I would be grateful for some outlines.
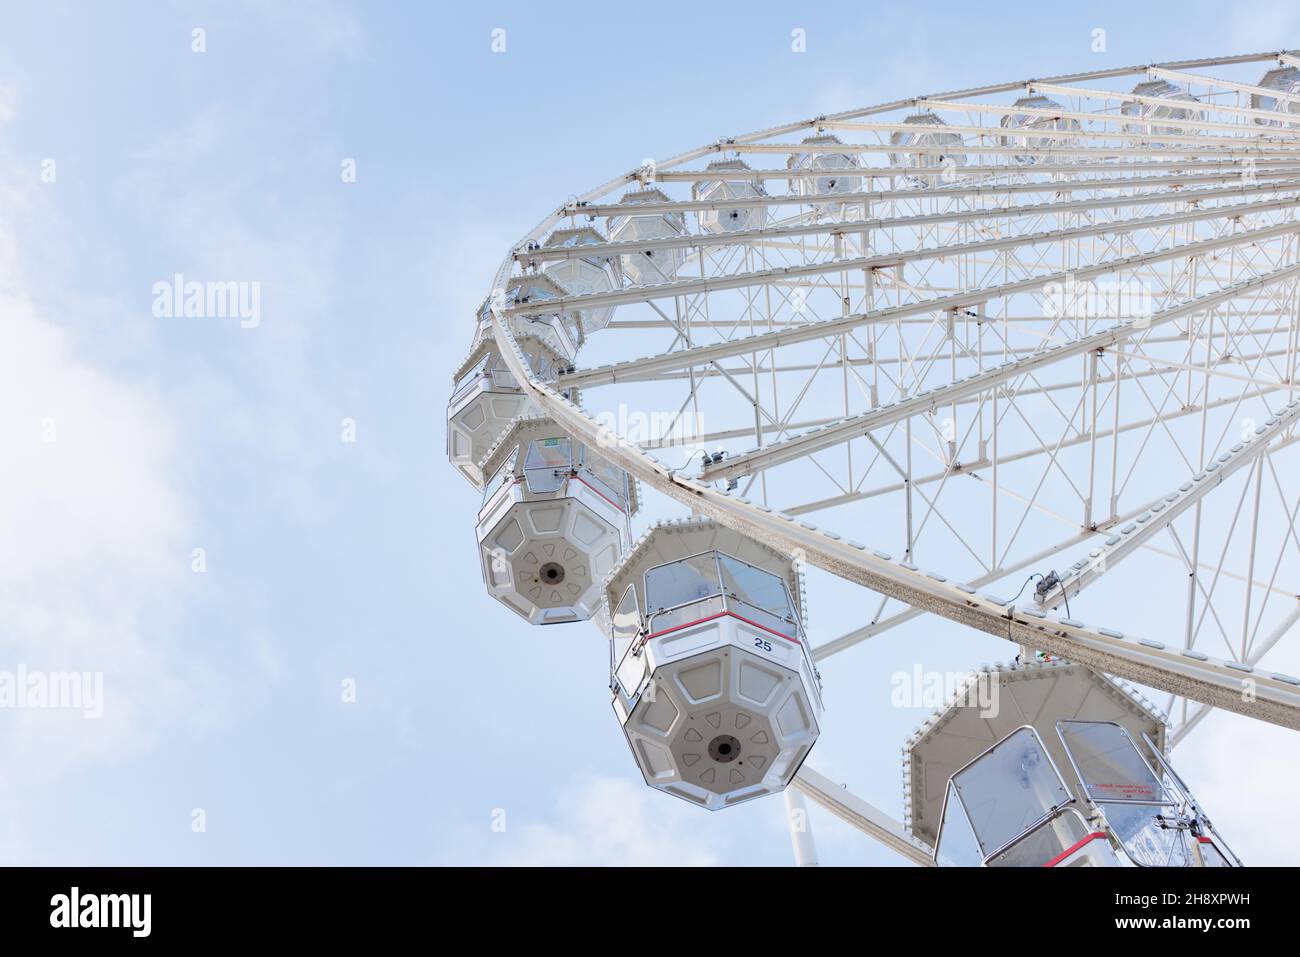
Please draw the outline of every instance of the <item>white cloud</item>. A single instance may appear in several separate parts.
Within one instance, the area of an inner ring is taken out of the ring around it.
[[[720,833],[710,827],[712,815],[671,797],[621,778],[596,776],[575,785],[557,801],[555,819],[547,822],[517,822],[507,816],[507,832],[491,836],[505,846],[488,854],[486,862],[497,865],[530,866],[708,866],[720,864],[720,857],[710,845],[716,846]]]
[[[172,651],[176,597],[189,575],[189,506],[179,489],[183,459],[165,400],[151,388],[128,382],[95,366],[53,316],[41,315],[22,272],[23,251],[33,238],[30,223],[44,222],[39,184],[7,162],[6,186],[0,194],[0,314],[3,343],[0,354],[0,538],[0,670],[102,672],[103,716],[88,719],[80,710],[8,708],[0,712],[0,746],[7,770],[0,783],[0,860],[41,862],[28,844],[44,809],[41,799],[67,773],[88,763],[114,760],[150,748],[161,733],[174,724],[191,697]]]
[[[173,485],[178,469],[177,453],[161,402],[147,391],[113,379],[77,358],[62,332],[38,318],[25,300],[0,295],[0,327],[4,327],[4,349],[0,351],[0,443],[6,461],[0,475],[0,669],[13,673],[21,665],[33,670],[103,672],[104,713],[96,721],[74,711],[7,710],[0,725],[0,745],[6,756],[5,784],[0,784],[0,815],[16,829],[31,823],[14,812],[14,802],[39,793],[62,773],[85,762],[117,758],[149,747],[185,701],[180,679],[168,662],[172,640],[164,627],[153,633],[188,569],[188,546],[184,539],[187,507]]]

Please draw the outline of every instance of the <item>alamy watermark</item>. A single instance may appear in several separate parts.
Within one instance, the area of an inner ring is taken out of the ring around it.
[[[620,437],[627,442],[642,445],[657,443],[672,445],[685,444],[699,441],[704,434],[702,413],[696,412],[653,410],[644,411],[631,408],[622,402],[615,409],[601,411],[593,417],[600,431],[598,444],[603,448],[617,445]]]
[[[1067,273],[1065,281],[1048,283],[1043,288],[1043,308],[1047,318],[1132,320],[1140,327],[1148,324],[1154,312],[1154,297],[1148,284],[1135,280],[1105,281],[1078,281],[1073,273]]]
[[[891,677],[891,706],[898,708],[945,708],[953,705],[978,709],[982,718],[996,718],[999,712],[999,697],[1000,685],[997,674],[988,672],[946,672],[925,670],[918,662],[910,672],[897,670]]]
[[[14,671],[0,671],[0,709],[47,710],[80,710],[86,718],[99,719],[103,712],[103,672],[51,672],[28,669],[25,664],[18,664]]]
[[[151,893],[83,893],[78,886],[72,886],[69,892],[54,895],[50,900],[51,911],[49,921],[51,928],[125,929],[131,931],[133,937],[139,938],[148,937],[151,932]]]
[[[241,328],[249,329],[257,327],[261,322],[260,302],[261,298],[260,281],[209,281],[187,280],[178,272],[171,279],[155,282],[152,287],[153,298],[152,313],[157,318],[197,318],[238,319]]]

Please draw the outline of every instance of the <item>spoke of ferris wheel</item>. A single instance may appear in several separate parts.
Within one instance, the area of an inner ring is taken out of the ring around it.
[[[1010,107],[991,104],[955,102],[941,99],[920,99],[917,105],[938,111],[968,114],[974,112],[995,115],[1036,115],[1044,119],[1071,119],[1081,122],[1105,122],[1140,126],[1144,124],[1180,128],[1186,130],[1205,130],[1228,133],[1251,133],[1250,139],[1257,140],[1265,131],[1252,123],[1224,123],[1199,119],[1194,117],[1164,117],[1149,119],[1142,117],[1128,117],[1118,114]],[[1269,127],[1267,135],[1285,141],[1295,134],[1296,129],[1285,127]],[[1189,108],[1198,110],[1203,108],[1213,111],[1219,109],[1212,103],[1188,103]],[[1247,137],[1224,137],[1244,143]],[[1276,120],[1279,114],[1273,113],[1270,118]],[[1007,135],[999,126],[997,132]],[[1105,136],[1105,131],[1098,131],[1098,135]],[[1019,131],[1012,131],[1012,135],[1019,135]],[[1257,148],[1265,147],[1262,142]]]
[[[1247,146],[1203,151],[1217,159],[1185,159],[1182,150],[1165,149],[1159,153],[1163,159],[1119,162],[1107,160],[1069,163],[1058,161],[1049,164],[970,164],[953,171],[961,174],[951,183],[940,186],[913,185],[878,191],[887,198],[915,198],[958,195],[987,190],[1009,192],[1066,190],[1094,185],[1098,188],[1117,188],[1144,180],[1113,174],[1217,169],[1239,174],[1246,168],[1294,166],[1300,147],[1300,132],[1295,143],[1266,149],[1257,139],[1223,138]],[[742,200],[751,205],[813,204],[817,200],[806,195],[791,196],[778,193],[710,202],[673,200],[639,204],[657,211],[709,208],[714,205],[732,208]],[[726,181],[739,178],[735,170],[706,169],[654,170],[653,183]],[[744,170],[744,179],[801,181],[825,178],[825,170],[759,167]],[[913,166],[864,166],[846,171],[846,175],[873,181],[916,177],[919,171]],[[612,202],[587,204],[564,206],[561,215],[613,216],[626,211],[626,205]],[[1063,179],[1064,174],[1105,174],[1096,179],[1081,180]],[[859,197],[878,193],[846,192],[837,196],[857,203]],[[1201,140],[1196,137],[1161,136],[1161,140],[1172,142]],[[651,180],[649,172],[642,170],[627,174],[634,179]],[[844,146],[836,146],[836,152],[845,153]],[[1026,148],[1020,147],[1016,155],[1022,155]],[[1041,177],[1026,181],[1025,176]],[[784,146],[785,153],[794,147]]]
[[[886,143],[841,143],[807,146],[784,143],[756,143],[736,147],[735,152],[747,154],[768,154],[787,155],[796,150],[807,155],[866,154],[913,154],[942,157],[955,154],[1016,157],[1025,155],[1026,147],[1022,145],[998,146],[964,143],[957,145],[939,145],[909,144],[904,147]],[[1296,155],[1296,146],[1289,143],[1285,145],[1261,141],[1257,135],[1252,137],[1241,137],[1237,146],[1171,150],[1167,147],[1154,145],[1129,146],[1053,147],[1042,152],[1050,156],[1078,156],[1099,158],[1144,156],[1167,157],[1173,154],[1182,157],[1233,157],[1261,159],[1281,158],[1288,159]],[[869,166],[836,171],[843,175],[860,175],[874,172]],[[1003,172],[1026,172],[1025,167],[1002,167]],[[1199,122],[1178,124],[1199,128],[1214,125]]]
[[[1149,503],[1109,522],[1099,525],[1097,530],[1085,529],[1053,545],[1012,563],[995,569],[971,580],[968,584],[981,589],[1009,575],[1031,568],[1039,568],[1042,563],[1105,532],[1105,528],[1126,523],[1149,509]],[[813,648],[814,659],[820,661],[925,614],[924,608],[908,607],[888,617],[876,620]],[[1258,664],[1263,652],[1270,648],[1295,621],[1295,616],[1289,616],[1286,622],[1271,634],[1257,654],[1253,652],[1245,660],[1252,665]],[[1265,583],[1252,582],[1253,587],[1269,588]],[[1199,567],[1212,571],[1212,566],[1202,563]],[[1221,405],[1236,400],[1232,398],[1221,400]],[[1287,440],[1287,444],[1294,443],[1298,438],[1294,436]],[[784,512],[798,514],[795,510],[785,508]],[[1200,412],[1199,407],[1188,414]]]
[[[1178,83],[1192,84],[1199,83],[1245,94],[1269,97],[1283,102],[1300,104],[1300,94],[1276,89],[1266,88],[1251,84],[1153,66],[1146,70],[1149,76]]]
[[[648,485],[706,516],[790,554],[803,554],[809,563],[883,594],[1018,644],[1041,649],[1095,669],[1199,701],[1289,727],[1300,728],[1300,679],[1269,673],[1250,673],[1254,695],[1241,694],[1243,674],[1218,659],[1200,660],[1157,641],[1137,641],[1115,631],[1098,629],[1070,619],[1057,619],[1034,609],[1022,609],[880,552],[841,539],[840,535],[777,514],[747,500],[733,498],[705,483],[682,478],[649,458],[642,450],[606,428],[550,386],[536,379],[500,310],[490,310],[497,342],[514,346],[501,351],[508,368],[538,407],[578,441],[601,446],[603,457]]]
[[[1300,145],[1300,130],[1278,130],[1276,137],[1264,138],[1254,126],[1220,124],[1252,135],[1245,137],[1213,137],[1209,139],[1231,140],[1231,147],[1207,143],[1203,149],[1190,144],[1176,148],[1150,142],[1154,134],[1147,134],[1135,144],[1116,143],[1104,134],[1082,135],[1074,139],[1105,139],[1105,146],[1066,146],[1062,144],[1034,148],[1039,157],[1091,156],[1097,159],[1079,161],[1080,165],[1103,172],[1115,168],[1110,161],[1137,156],[1162,157],[1171,164],[1197,157],[1262,161],[1292,159]],[[962,142],[931,147],[924,143],[895,146],[891,143],[828,143],[821,146],[789,143],[750,143],[736,147],[735,152],[759,156],[785,156],[797,151],[809,156],[866,155],[881,153],[885,155],[952,156],[954,152],[969,156],[1024,156],[1028,147],[1017,143],[1010,146],[985,146],[981,143]],[[1057,173],[1056,164],[992,164],[984,173]],[[845,176],[867,176],[878,178],[887,171],[883,166],[856,166],[836,171]],[[826,170],[806,170],[802,174],[786,170],[784,179],[817,178],[826,176]],[[988,137],[1005,138],[1010,132],[999,126],[982,127]],[[899,168],[898,176],[917,176],[918,169]],[[1198,130],[1215,124],[1188,121],[1185,125]],[[953,174],[967,174],[980,168],[961,167]],[[1148,161],[1147,165],[1160,166],[1165,164]],[[676,172],[672,178],[681,179],[681,172]],[[1019,130],[1011,130],[1010,134],[1019,136]],[[751,170],[745,170],[744,177],[749,178]],[[659,178],[657,167],[652,177]],[[642,176],[651,178],[648,169]],[[741,176],[733,171],[730,178]]]
[[[614,256],[661,249],[764,245],[767,241],[823,234],[831,236],[991,219],[1044,216],[1088,210],[1151,205],[1192,204],[1209,200],[1239,198],[1268,193],[1293,192],[1300,188],[1300,179],[1292,179],[1300,170],[1257,172],[1254,179],[1277,179],[1281,181],[1247,184],[1221,189],[1206,189],[1177,192],[1169,190],[1123,196],[917,214],[900,217],[833,221],[769,227],[723,234],[697,234],[647,240],[593,243],[579,246],[517,250],[513,257],[525,266],[551,261]],[[1165,216],[1110,221],[1072,229],[1041,232],[935,250],[911,250],[890,255],[946,255],[948,249],[975,251],[1116,232],[1128,232],[1144,228],[1208,218],[1219,218],[1277,208],[1276,203],[1291,205],[1280,199],[1273,204],[1239,203],[1204,209],[1193,209]],[[563,297],[545,302],[546,309],[562,311],[629,302],[699,290],[700,283],[717,281],[704,279],[663,283],[652,287],[635,287],[615,292]],[[863,268],[858,262],[837,260],[821,264],[828,271],[843,262],[843,268]],[[506,314],[530,312],[528,305],[508,309]],[[1192,179],[1241,179],[1237,177],[1188,177]]]
[[[585,309],[645,302],[649,299],[666,299],[681,295],[695,295],[762,285],[766,282],[790,282],[831,273],[860,272],[870,269],[891,269],[914,261],[976,254],[1115,234],[1126,234],[1145,229],[1158,229],[1190,222],[1247,216],[1253,213],[1275,212],[1300,207],[1300,196],[1289,196],[1266,203],[1237,203],[1156,216],[1150,216],[999,238],[905,250],[876,255],[839,259],[687,280],[660,283],[654,286],[637,286],[605,293],[560,296],[535,303],[525,303],[506,308],[506,315],[531,316],[543,312],[574,312]],[[1087,200],[1076,204],[1080,208],[1128,204],[1107,200],[1095,203]],[[967,213],[949,213],[943,217],[961,221]],[[985,212],[973,213],[969,218],[986,218]],[[907,225],[927,217],[911,217]]]
[[[835,367],[864,368],[926,364],[951,358],[951,347],[940,347],[930,351],[920,351],[904,356],[851,357],[838,361]],[[695,378],[702,380],[738,373],[770,373],[778,375],[816,371],[819,367],[809,363],[769,364],[761,360],[756,364],[747,363],[736,369],[725,369],[719,364],[694,371]],[[1187,364],[1166,358],[1125,351],[1124,356],[1152,364],[1156,368],[1135,370],[1127,365],[1119,377],[1125,381],[1189,368]],[[646,448],[662,448],[699,441],[712,441],[752,434],[751,429],[727,429],[716,432],[670,436],[640,443]],[[1207,374],[1270,388],[1300,388],[1299,385],[1232,373],[1212,368]],[[1292,354],[1290,346],[1233,355],[1234,361],[1246,363],[1263,358],[1284,358]],[[1273,335],[1291,328],[1276,322],[1263,326],[1241,325],[1237,333],[1243,336]],[[1080,387],[1083,383],[1078,379],[1057,381],[1025,389],[1024,394],[1061,391]],[[790,423],[783,431],[798,431],[840,420],[841,415]],[[649,375],[636,381],[661,382],[685,380],[691,378],[685,370]],[[1186,343],[1186,334],[1146,338],[1143,345]],[[1041,346],[1008,346],[1005,351],[1008,357],[1030,356],[1041,350]],[[692,329],[748,327],[749,322],[692,323]],[[1038,324],[1051,321],[1049,316],[1008,320],[998,316],[995,323]],[[934,318],[898,320],[900,324],[934,325]],[[660,328],[663,324],[647,322],[643,326],[610,326],[614,328]],[[1098,380],[1102,385],[1114,381],[1114,375],[1105,375]],[[1222,314],[1227,317],[1235,316],[1234,310],[1224,309]],[[1280,314],[1259,312],[1257,316],[1276,316]],[[1207,371],[1198,366],[1193,370],[1203,374]],[[763,432],[773,431],[774,427],[764,426]],[[973,400],[956,400],[959,405]]]
[[[1156,536],[1181,515],[1226,481],[1228,477],[1244,466],[1269,453],[1269,443],[1293,427],[1300,416],[1300,405],[1284,408],[1227,452],[1223,453],[1196,475],[1171,490],[1146,512],[1116,531],[1089,558],[1061,575],[1061,584],[1036,599],[1041,607],[1057,608],[1067,595],[1073,597],[1098,580],[1118,563]]]
[[[1242,182],[1247,173],[1258,179],[1293,176],[1300,161],[1299,156],[1269,159],[1254,168],[1245,168],[1239,163],[1198,163],[1101,165],[1075,166],[1081,172],[1088,173],[1114,169],[1130,169],[1136,172],[1151,172],[1155,169],[1211,169],[1223,172],[1150,177],[1115,177],[1096,179],[1039,179],[1029,182],[1010,183],[966,182],[904,190],[875,190],[859,192],[843,192],[836,196],[836,202],[852,205],[883,202],[887,200],[954,199],[970,196],[984,199],[1026,192],[1073,192],[1092,190],[1126,190],[1138,186],[1171,187],[1203,182]],[[656,203],[637,203],[637,214],[714,211],[792,205],[804,208],[817,202],[808,196],[779,194],[715,200],[685,199]],[[628,211],[627,203],[596,203],[583,205],[568,205],[555,214],[556,218],[575,217],[619,216]],[[517,249],[512,259],[541,261],[573,257],[562,247],[544,247],[537,250]],[[891,170],[864,169],[863,178],[887,178]],[[870,224],[871,220],[827,220],[827,226]],[[990,167],[985,173],[1015,173],[1023,171],[1005,166]],[[916,172],[913,168],[896,169],[898,176]],[[1053,166],[1052,172],[1071,172],[1062,166]],[[708,238],[721,242],[727,237],[711,234]],[[590,247],[581,247],[582,254],[590,255]],[[1142,195],[1161,196],[1160,191]],[[1009,207],[1014,214],[1020,207]],[[970,165],[962,173],[971,173]]]
[[[1293,221],[1277,225],[1184,244],[974,290],[871,311],[810,322],[798,327],[756,334],[711,344],[689,347],[679,351],[580,370],[561,376],[562,387],[585,387],[616,382],[629,375],[678,369],[754,352],[835,336],[860,326],[892,320],[896,318],[978,306],[983,303],[1021,293],[1037,291],[1048,285],[1065,283],[1071,276],[1078,283],[1144,265],[1198,255],[1213,250],[1295,233],[1300,226]]]
[[[1246,630],[1249,626],[1249,600],[1246,605],[1245,621],[1243,627],[1243,647],[1238,659],[1251,666],[1259,664],[1263,657],[1280,639],[1286,635],[1300,617],[1300,603],[1295,603],[1295,594],[1288,594],[1293,603],[1291,609],[1282,621],[1278,622],[1261,642],[1256,643],[1254,637],[1263,621],[1263,608],[1267,603],[1267,596],[1261,605],[1254,632],[1247,643]],[[1186,713],[1187,701],[1171,700],[1169,713],[1173,714],[1176,706],[1181,710],[1184,720],[1174,741],[1180,740],[1208,713],[1201,707],[1189,718]],[[1300,498],[1295,505],[1286,510],[1290,535],[1289,540],[1284,539],[1283,550],[1291,543],[1300,549],[1300,537],[1296,533],[1295,525],[1297,515],[1300,511]],[[1256,492],[1254,518],[1256,524],[1259,520],[1259,501],[1258,494],[1262,477],[1262,464],[1268,464],[1270,473],[1276,484],[1277,490],[1285,496],[1276,470],[1269,459],[1264,459],[1256,478]],[[1188,609],[1188,632],[1195,640],[1195,631],[1191,628],[1194,607],[1189,600]],[[1182,558],[1186,561],[1187,555],[1171,528],[1171,536],[1179,546]],[[1200,588],[1208,610],[1211,595]],[[1253,557],[1255,538],[1252,530],[1251,551]],[[1199,578],[1190,579],[1199,585]],[[1282,558],[1280,553],[1278,559],[1279,566]],[[1212,581],[1210,592],[1214,589]]]
[[[1169,412],[1120,424],[1118,430],[1111,428],[1084,431],[1054,443],[1037,445],[970,462],[955,462],[943,471],[907,477],[900,481],[821,499],[785,505],[780,511],[796,516],[811,514],[833,507],[905,490],[909,484],[915,487],[942,481],[947,475],[965,473],[973,475],[994,465],[1007,465],[1090,442],[1094,436],[1099,440],[1141,429],[1147,429],[1162,422],[1167,422],[1240,403],[1244,398],[1258,398],[1279,392],[1300,390],[1300,384],[1290,384],[1223,397],[1204,404],[1194,404]],[[1110,523],[1098,522],[1098,528],[1104,528]],[[743,431],[747,435],[754,434],[751,428]],[[1082,383],[1072,383],[1070,387],[1079,388]],[[1157,370],[1151,370],[1148,375],[1158,375]]]
[[[1281,622],[1275,625],[1266,638],[1255,647],[1245,659],[1246,664],[1257,666],[1265,654],[1281,640],[1300,620],[1300,602],[1298,602]],[[1170,748],[1177,746],[1213,709],[1208,706],[1198,704],[1194,712],[1179,724],[1170,737]]]
[[[1134,102],[1155,107],[1168,107],[1171,102],[1168,98],[1109,90],[1067,86],[1034,81],[1027,85],[1027,91],[1031,94],[1045,94],[1082,97],[1108,102]],[[1247,120],[1260,120],[1266,122],[1300,123],[1300,116],[1274,111],[1232,106],[1215,102],[1199,101],[1195,102],[1187,101],[1185,105],[1189,113],[1204,111],[1238,116]],[[1199,125],[1196,117],[1192,115],[1173,118],[1169,125]],[[1138,117],[1139,122],[1151,122],[1161,126],[1166,125],[1165,118]]]
[[[648,287],[634,287],[607,293],[560,296],[537,303],[525,303],[506,308],[506,315],[536,316],[540,312],[575,312],[579,309],[619,306],[682,295],[698,295],[732,289],[745,289],[768,282],[789,282],[836,273],[889,269],[917,261],[1000,251],[1114,234],[1122,234],[1208,220],[1219,220],[1300,207],[1300,196],[1289,196],[1266,203],[1238,203],[1157,216],[1150,216],[999,238],[921,248],[783,267],[671,282]],[[1097,205],[1127,205],[1111,201],[1102,203],[1080,202],[1080,209]],[[963,213],[951,213],[944,218],[961,218]],[[1080,273],[1090,265],[1073,271],[1077,281]],[[911,222],[927,217],[911,217]]]
[[[922,867],[934,865],[930,849],[909,835],[903,824],[805,764],[792,780],[791,786],[847,823]]]
[[[984,392],[1002,382],[1041,367],[1051,365],[1069,357],[1107,349],[1135,336],[1176,319],[1202,311],[1251,291],[1300,275],[1299,263],[1206,294],[1157,313],[1141,324],[1131,320],[1037,353],[900,400],[890,405],[846,418],[834,424],[705,466],[699,472],[705,482],[734,478],[805,456],[815,451],[844,442],[878,428],[918,415],[938,410],[943,405]]]
[[[673,431],[637,443],[647,451],[694,445],[706,445],[729,440],[753,437],[755,430],[753,423],[738,427],[705,432]],[[759,430],[764,434],[776,432],[791,434],[841,421],[842,416],[837,415],[780,423],[764,422]],[[1025,386],[1016,390],[1016,398],[1056,392],[1076,390],[1093,384],[1091,380],[1076,378],[1033,386]],[[887,489],[874,489],[869,491],[811,503],[787,506],[784,510],[797,515],[862,498],[881,494]],[[1151,360],[1156,364],[1153,368],[1136,370],[1127,362],[1117,380],[1125,382],[1164,375],[1170,370],[1160,365],[1161,360]],[[816,369],[813,365],[760,366],[733,370],[736,374],[769,373],[781,374],[807,372]],[[1278,391],[1300,391],[1300,383],[1260,382],[1256,391],[1247,396],[1256,397]],[[1247,364],[1265,357],[1283,358],[1290,355],[1290,348],[1279,348],[1263,352],[1241,354],[1233,360]],[[1173,419],[1201,410],[1195,403],[1166,414],[1164,418]],[[950,357],[949,350],[913,357],[922,362]],[[1104,387],[1117,381],[1115,374],[1098,375],[1096,385]],[[1245,333],[1271,334],[1286,328],[1273,326],[1258,330],[1243,327]],[[876,358],[875,364],[886,365],[907,362],[905,357]],[[1121,425],[1121,431],[1150,425],[1153,420],[1145,419]],[[1186,335],[1176,335],[1148,341],[1186,343]],[[977,396],[955,402],[956,406],[978,405],[981,399]],[[986,459],[979,462],[957,463],[964,471],[989,463]],[[1211,408],[1217,408],[1219,403],[1236,402],[1241,397],[1232,396],[1209,403]],[[1009,461],[1026,454],[1041,453],[1042,447],[1026,453],[1016,453],[1014,457],[1001,456],[998,461]],[[917,476],[911,480],[918,484],[935,480],[940,472],[933,476]],[[699,372],[700,378],[721,376],[717,368]],[[1011,354],[1032,355],[1036,348],[1010,349]],[[852,365],[872,365],[871,360],[861,358],[850,361]],[[1067,445],[1086,439],[1090,432],[1066,441]],[[1099,429],[1096,434],[1099,438],[1111,435],[1110,429]],[[664,376],[656,382],[685,376]],[[1207,371],[1199,366],[1196,371],[1203,374]],[[1178,368],[1184,368],[1184,364],[1173,364]]]
[[[1152,133],[1109,129],[1044,127],[1040,128],[973,125],[946,123],[943,129],[945,133],[1002,139],[1049,141],[1045,146],[1049,151],[1053,142],[1072,141],[1122,141],[1140,145],[1151,142]],[[1267,138],[1260,139],[1258,127],[1241,124],[1222,124],[1252,136],[1212,136],[1184,133],[1159,132],[1159,142],[1164,145],[1204,145],[1289,151],[1297,145],[1300,130],[1272,128]],[[916,126],[905,123],[873,121],[849,121],[824,124],[827,129],[839,132],[867,132],[874,133],[915,132]],[[1122,115],[1085,113],[1045,109],[1036,111],[1044,120],[1072,119],[1131,124],[1133,119]],[[735,170],[705,170],[700,172],[678,171],[655,175],[657,179],[685,181],[736,178]],[[960,108],[968,113],[975,109],[995,115],[1020,116],[1032,115],[1028,108],[1000,107],[979,104]],[[1006,167],[1007,171],[1018,169],[1023,172],[1044,172],[1055,171],[1036,162],[1020,167]],[[771,170],[772,179],[791,172]],[[755,175],[746,169],[746,179]],[[1179,156],[1177,149],[1165,151]]]

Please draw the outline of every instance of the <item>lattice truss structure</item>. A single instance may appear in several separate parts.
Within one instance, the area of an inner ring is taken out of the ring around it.
[[[516,341],[520,322],[602,313],[606,322],[554,376],[532,374],[521,350],[505,350],[534,402],[577,437],[606,437],[609,459],[649,486],[712,518],[874,590],[866,622],[814,648],[819,662],[929,611],[1157,688],[1177,741],[1214,705],[1295,727],[1300,721],[1296,679],[1268,670],[1266,657],[1300,618],[1297,356],[1300,341],[1300,56],[1274,53],[1102,71],[919,97],[735,136],[631,172],[567,203],[516,246],[494,281],[498,289],[577,260],[609,264],[618,278],[611,288],[520,301],[500,293],[488,308],[497,337]],[[1013,602],[1027,575],[1052,569],[1061,581],[1036,591],[1037,579]],[[584,242],[546,242],[558,230],[586,231]]]

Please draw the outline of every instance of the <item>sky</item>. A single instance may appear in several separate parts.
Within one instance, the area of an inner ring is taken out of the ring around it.
[[[5,3],[0,18],[0,665],[103,673],[103,713],[0,709],[0,864],[789,864],[780,797],[710,814],[644,787],[608,703],[606,644],[590,624],[531,629],[485,595],[473,554],[478,495],[445,461],[445,410],[451,370],[468,349],[475,309],[511,244],[568,197],[657,156],[784,121],[947,89],[1144,62],[1300,47],[1300,8],[1288,3],[1182,3],[1175,18],[1166,7],[1099,3],[1060,13],[1037,4],[820,4],[816,12],[770,2],[722,10],[549,4],[248,3]],[[1004,644],[925,620],[848,652],[827,691],[826,732],[810,763],[892,814],[900,814],[898,746],[926,713],[865,706],[887,695],[889,675],[919,658],[959,669],[1006,657]],[[1300,786],[1295,735],[1232,716],[1211,716],[1175,757],[1231,844],[1249,862],[1300,862],[1300,839],[1268,824],[1279,788]],[[156,288],[176,277],[258,285],[255,317],[160,316]],[[898,864],[900,859],[815,808],[811,822],[824,864]],[[814,641],[861,622],[864,594],[824,576],[812,582]],[[1239,787],[1242,769],[1265,767],[1257,782]],[[791,52],[793,29],[805,30],[807,52]],[[1093,52],[1094,29],[1106,30],[1106,51]],[[505,52],[492,52],[493,30],[505,30]]]

